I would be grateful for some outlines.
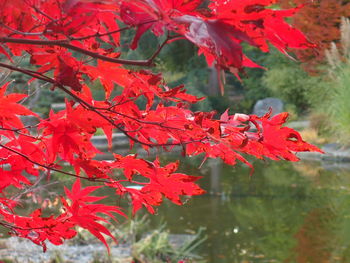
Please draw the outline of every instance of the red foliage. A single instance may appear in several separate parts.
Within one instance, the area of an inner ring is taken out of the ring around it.
[[[106,135],[111,149],[113,131],[124,134],[129,140],[130,147],[139,144],[146,151],[159,147],[170,152],[175,146],[182,147],[184,155],[190,156],[202,154],[205,158],[220,158],[226,163],[233,165],[238,160],[252,166],[243,156],[247,154],[262,158],[281,159],[297,161],[296,152],[321,150],[303,141],[298,132],[286,127],[282,127],[288,115],[283,113],[272,118],[267,114],[262,117],[240,114],[229,115],[227,110],[218,121],[214,117],[216,112],[192,112],[188,106],[203,99],[186,93],[184,86],[169,88],[160,75],[143,68],[152,66],[154,59],[165,45],[182,38],[187,39],[199,47],[199,52],[204,54],[209,64],[214,64],[218,70],[229,70],[238,76],[245,66],[258,67],[244,55],[241,47],[242,41],[268,52],[268,41],[284,53],[290,47],[303,49],[314,46],[301,33],[284,22],[284,18],[293,15],[297,9],[285,10],[268,9],[275,0],[212,1],[207,9],[198,8],[203,1],[137,0],[132,1],[54,0],[43,1],[27,0],[0,0],[0,51],[8,63],[0,62],[0,67],[25,74],[35,80],[61,90],[67,94],[66,109],[56,112],[51,111],[48,118],[43,119],[20,103],[27,95],[7,92],[8,82],[0,90],[0,155],[1,191],[0,224],[10,229],[12,234],[29,239],[45,249],[46,240],[56,245],[75,236],[77,227],[85,228],[107,246],[105,236],[113,237],[104,224],[111,218],[116,220],[115,215],[126,216],[119,207],[97,203],[107,197],[91,196],[95,190],[110,188],[119,196],[130,197],[134,213],[144,207],[152,214],[165,197],[177,205],[182,205],[182,196],[199,195],[205,193],[195,182],[200,178],[177,172],[179,162],[173,162],[162,167],[157,157],[153,162],[130,155],[123,156],[115,153],[113,161],[99,161],[102,154],[92,143],[91,139],[98,129],[102,129]],[[20,203],[20,197],[37,191],[43,178],[49,179],[50,172],[77,178],[71,189],[65,188],[65,196],[56,197],[59,213],[47,217],[39,208],[27,216],[18,214],[16,208]],[[133,28],[137,30],[130,47],[136,48],[142,34],[150,30],[157,36],[166,35],[165,40],[148,60],[128,60],[122,58],[119,40],[120,33]],[[99,80],[105,91],[106,100],[94,100],[88,85]],[[25,127],[19,117],[29,115],[36,117],[39,123],[36,127]],[[32,67],[28,69],[18,65],[18,56],[29,55]],[[61,167],[62,163],[69,164],[75,172],[67,172]],[[98,185],[82,187],[81,179]],[[139,99],[145,99],[146,107],[141,107],[135,102]],[[118,87],[119,95],[112,95]]]
[[[278,0],[282,7],[289,8],[298,5],[304,5],[302,9],[293,16],[293,25],[304,32],[306,36],[312,40],[318,47],[317,52],[310,50],[295,50],[298,59],[303,62],[304,69],[311,73],[317,73],[319,70],[318,65],[324,63],[325,54],[325,50],[329,48],[330,43],[334,42],[338,44],[340,37],[340,28],[341,17],[350,17],[350,1],[328,0],[320,0],[316,1],[302,0]]]

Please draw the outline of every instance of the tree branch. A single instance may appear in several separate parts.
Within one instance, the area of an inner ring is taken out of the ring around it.
[[[142,66],[146,67],[151,66],[155,57],[159,54],[161,50],[165,45],[168,42],[169,38],[164,41],[150,58],[146,60],[130,60],[124,59],[114,58],[99,54],[95,52],[91,51],[72,45],[69,40],[64,39],[60,40],[52,40],[30,39],[17,38],[7,37],[0,38],[0,43],[12,43],[32,45],[54,46],[58,46],[66,48],[70,50],[73,50],[79,53],[87,55],[94,58],[113,63],[128,65],[138,66]]]

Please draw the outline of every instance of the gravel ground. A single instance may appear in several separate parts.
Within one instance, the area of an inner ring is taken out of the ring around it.
[[[9,260],[15,263],[50,263],[54,262],[61,263],[93,263],[102,262],[129,263],[132,261],[130,255],[131,253],[130,246],[124,244],[110,247],[111,251],[111,255],[109,257],[105,246],[97,243],[96,244],[82,245],[74,245],[64,244],[60,246],[56,246],[48,244],[47,252],[43,253],[42,248],[27,240],[11,237],[11,238],[0,240],[0,260]]]

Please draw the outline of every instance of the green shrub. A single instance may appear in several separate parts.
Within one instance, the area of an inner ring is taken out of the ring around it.
[[[324,90],[327,97],[322,102],[320,99],[320,104],[324,107],[318,107],[323,109],[328,118],[329,128],[333,134],[333,138],[337,138],[338,141],[348,145],[350,141],[350,23],[349,19],[342,18],[341,27],[341,48],[339,48],[333,43],[330,49],[326,51],[326,55],[328,64],[328,70],[330,78],[330,82],[328,84],[328,89]]]
[[[322,76],[310,76],[301,68],[300,63],[291,60],[289,61],[285,61],[281,63],[277,63],[263,75],[263,83],[271,92],[273,96],[282,99],[287,104],[294,105],[297,114],[304,114],[313,106],[324,100],[325,92],[324,94],[325,87],[324,80],[322,80]]]
[[[350,140],[350,65],[350,61],[337,70],[337,76],[333,83],[332,88],[332,93],[327,104],[328,113],[329,119],[332,124],[331,126],[334,133],[338,134],[340,141],[349,144]]]

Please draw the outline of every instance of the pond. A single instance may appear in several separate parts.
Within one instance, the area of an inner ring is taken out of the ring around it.
[[[328,164],[315,162],[304,162],[292,163],[286,162],[254,161],[255,173],[250,177],[250,170],[246,165],[228,166],[219,161],[209,159],[200,170],[201,159],[197,158],[181,160],[181,170],[187,174],[203,176],[198,182],[207,191],[206,195],[190,197],[184,206],[178,206],[170,202],[165,202],[158,209],[157,215],[150,217],[151,223],[148,229],[155,229],[161,222],[166,222],[168,228],[172,234],[194,234],[201,228],[205,228],[204,233],[207,237],[206,241],[197,249],[196,254],[200,255],[205,262],[212,263],[253,263],[278,262],[297,263],[350,262],[350,169],[345,165]],[[162,163],[173,161],[172,157],[163,157]],[[24,205],[22,209],[32,211],[32,207]],[[72,180],[60,182],[67,185],[71,184]],[[52,193],[57,194],[56,189],[52,189]],[[50,193],[50,188],[44,191]]]
[[[180,207],[168,202],[164,203],[158,210],[158,216],[153,216],[152,221],[155,226],[162,217],[172,233],[194,233],[201,227],[205,227],[205,233],[208,238],[198,251],[206,262],[214,263],[257,262],[296,262],[309,263],[332,262],[350,262],[350,170],[331,167],[322,167],[319,163],[302,162],[296,163],[255,161],[255,173],[251,177],[249,168],[239,165],[235,167],[227,166],[214,160],[206,163],[201,170],[197,170],[198,163],[183,163],[183,170],[193,174],[204,176],[200,181],[201,186],[209,192],[205,195],[193,197],[185,205]]]

